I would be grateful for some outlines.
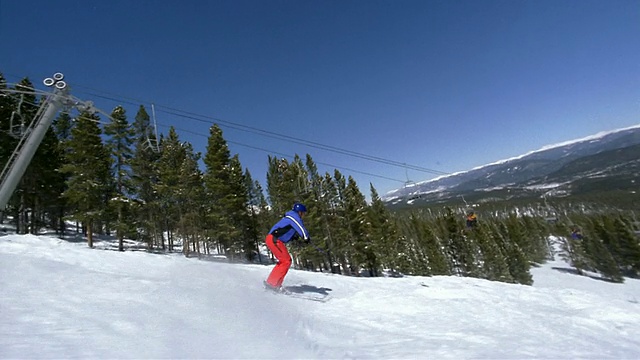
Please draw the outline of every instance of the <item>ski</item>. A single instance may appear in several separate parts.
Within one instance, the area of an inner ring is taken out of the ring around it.
[[[331,299],[331,295],[327,294],[312,292],[307,292],[295,290],[297,288],[293,287],[293,291],[284,287],[276,289],[270,286],[264,281],[264,287],[265,291],[278,295],[283,295],[295,298],[303,299],[312,301],[321,302],[325,302]]]
[[[332,298],[331,295],[313,294],[298,293],[290,292],[284,292],[281,294],[295,298],[303,299],[313,301],[319,302],[323,302],[323,303],[328,301]]]

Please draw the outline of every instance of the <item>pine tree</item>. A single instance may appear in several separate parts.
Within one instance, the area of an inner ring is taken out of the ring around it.
[[[404,227],[405,231],[405,241],[408,246],[401,253],[409,254],[408,257],[411,262],[411,273],[415,275],[431,276],[432,275],[450,275],[451,271],[449,267],[449,264],[438,239],[432,231],[428,222],[416,212],[413,212],[408,216],[407,223]]]
[[[98,125],[99,117],[84,111],[78,118],[76,125],[71,131],[71,138],[67,143],[68,150],[65,154],[65,164],[62,168],[63,173],[68,174],[67,189],[63,194],[72,208],[72,217],[83,222],[86,231],[89,247],[93,247],[93,222],[100,219],[105,193],[109,190],[106,185],[112,177],[110,172],[111,162],[108,149],[103,143],[101,137],[102,131]]]
[[[308,173],[302,159],[296,154],[289,167],[290,176],[293,181],[292,186],[294,201],[288,206],[292,206],[296,202],[300,202],[310,206],[314,202],[313,193],[311,190],[311,186]]]
[[[147,242],[149,249],[153,248],[154,244],[157,240],[161,223],[161,209],[155,189],[158,181],[158,173],[157,168],[160,157],[160,150],[158,145],[160,141],[155,135],[150,126],[150,118],[144,106],[140,106],[133,123],[134,139],[134,150],[133,155],[130,161],[132,192],[137,204],[135,217],[140,236],[143,241]]]
[[[10,203],[14,209],[14,219],[16,222],[16,229],[17,233],[28,233],[31,227],[31,232],[35,231],[34,226],[29,227],[29,214],[28,209],[32,209],[35,205],[34,202],[37,198],[36,192],[38,188],[38,176],[43,175],[41,170],[43,149],[39,146],[34,156],[22,177],[10,201]],[[23,92],[16,96],[14,110],[11,115],[9,133],[17,139],[29,135],[25,133],[34,120],[40,104],[34,93],[34,86],[28,78],[24,78],[15,86],[15,90]],[[11,142],[15,146],[18,142]],[[48,143],[48,139],[43,141]]]
[[[531,261],[540,264],[544,262],[551,257],[551,249],[547,239],[548,231],[543,224],[543,220],[539,217],[534,217],[525,215],[521,217],[521,222],[524,233],[527,239],[528,247],[525,251]]]
[[[373,184],[370,183],[371,204],[368,210],[368,219],[372,251],[374,252],[379,259],[381,265],[386,266],[390,269],[392,273],[397,269],[396,256],[399,252],[399,232],[396,224],[392,219],[388,209],[386,208]]]
[[[560,257],[568,263],[575,268],[576,272],[580,275],[584,275],[584,270],[587,270],[589,266],[588,263],[588,255],[587,257],[584,241],[580,239],[576,239],[572,238],[569,234],[565,234],[562,237],[561,252]]]
[[[530,265],[526,256],[516,241],[513,241],[510,237],[509,227],[503,223],[498,224],[499,230],[496,235],[502,236],[499,242],[501,246],[501,249],[506,256],[509,272],[514,281],[521,284],[530,285],[534,282],[529,271]]]
[[[313,260],[320,264],[321,271],[324,267],[332,272],[337,272],[333,265],[334,261],[333,246],[333,230],[331,224],[331,218],[332,214],[331,209],[330,196],[325,192],[324,179],[319,173],[316,165],[311,156],[307,154],[305,163],[307,172],[309,177],[309,195],[312,199],[311,202],[305,200],[311,209],[305,220],[305,225],[313,237],[314,250],[311,256]],[[317,248],[324,249],[322,253]]]
[[[285,194],[284,187],[284,174],[288,165],[287,159],[279,159],[268,155],[267,187],[267,192],[269,203],[271,204],[272,212],[278,216],[284,213],[286,210],[284,198]],[[275,221],[275,217],[271,220]]]
[[[533,253],[532,248],[530,244],[530,236],[525,234],[525,230],[520,221],[520,219],[516,214],[512,212],[508,216],[504,221],[506,228],[507,233],[505,235],[510,243],[514,243],[527,255]]]
[[[0,96],[0,129],[3,131],[0,131],[0,160],[2,163],[6,163],[6,161],[13,150],[12,142],[10,134],[10,125],[11,115],[14,110],[14,103],[13,99],[14,98],[3,92],[7,89],[7,83],[5,78],[1,72],[0,75],[0,91],[2,91],[2,96]]]
[[[421,229],[422,236],[419,241],[424,253],[428,260],[428,270],[431,275],[451,275],[451,270],[448,265],[446,256],[443,252],[443,247],[439,238],[434,233],[429,225],[426,221],[422,220],[419,225]]]
[[[346,261],[346,255],[344,251],[346,235],[346,230],[343,223],[343,219],[340,214],[342,210],[342,206],[338,192],[337,185],[330,173],[326,172],[320,181],[320,185],[322,197],[322,210],[324,213],[322,221],[323,235],[326,240],[326,246],[328,258],[332,273],[349,274],[349,270]]]
[[[59,223],[56,218],[62,203],[61,195],[65,188],[65,179],[59,170],[63,165],[64,159],[62,149],[53,129],[49,128],[46,133],[31,162],[30,166],[31,170],[25,174],[33,175],[32,184],[32,197],[30,201],[33,210],[31,218],[31,228],[33,234],[41,226],[46,226],[50,228],[57,228]]]
[[[64,236],[66,229],[65,218],[68,204],[67,204],[66,198],[61,195],[66,191],[66,184],[68,179],[68,175],[59,170],[64,166],[66,154],[68,150],[67,145],[68,142],[71,138],[71,130],[73,127],[73,122],[71,117],[67,112],[63,112],[55,119],[52,125],[54,133],[58,140],[57,151],[56,150],[59,164],[55,172],[57,179],[56,184],[58,184],[55,191],[57,194],[57,200],[55,203],[54,212],[52,215],[52,221],[58,221],[57,230],[58,234]]]
[[[339,255],[338,262],[340,262],[345,275],[351,275],[357,272],[356,263],[353,258],[355,252],[353,240],[354,236],[350,226],[352,220],[348,217],[347,200],[347,181],[340,171],[336,169],[332,180],[335,197],[333,200],[336,219],[336,229],[337,231],[336,238],[340,240],[335,244]]]
[[[368,213],[368,207],[364,196],[360,191],[353,177],[349,176],[345,193],[346,215],[350,232],[353,250],[353,260],[357,268],[361,268],[365,269],[369,272],[369,276],[378,276],[379,268],[379,261],[376,255],[370,235],[370,224],[367,219]]]
[[[247,169],[244,176],[246,185],[248,192],[249,220],[248,238],[253,240],[256,253],[258,257],[258,262],[262,263],[263,261],[260,250],[260,245],[263,241],[263,237],[267,232],[270,226],[267,222],[269,213],[268,205],[260,183],[252,178],[250,171]]]
[[[231,159],[229,150],[226,141],[223,136],[222,131],[218,125],[213,125],[210,129],[210,133],[204,161],[206,168],[204,179],[207,194],[210,204],[209,217],[208,221],[212,231],[211,235],[216,239],[218,244],[222,246],[224,253],[230,252],[232,256],[237,253],[246,250],[250,245],[242,239],[246,234],[248,223],[247,198],[248,194],[242,169],[238,158]]]
[[[622,218],[618,217],[613,220],[614,233],[614,237],[618,240],[621,260],[620,260],[621,264],[630,276],[637,277],[640,273],[640,245],[637,238],[629,225]]]
[[[587,253],[590,261],[596,270],[604,277],[614,282],[623,282],[624,280],[618,264],[611,251],[614,246],[615,239],[613,239],[607,231],[601,218],[594,218],[589,226],[589,231],[584,236],[583,241],[585,241]]]
[[[453,262],[453,267],[458,275],[465,276],[470,276],[475,268],[474,252],[471,247],[471,242],[464,236],[462,227],[455,214],[450,208],[446,208],[444,216],[442,220],[444,226],[445,234],[444,238],[448,240],[447,246],[450,258]]]
[[[508,262],[505,255],[498,244],[501,240],[500,235],[496,233],[495,228],[489,225],[484,222],[475,229],[471,235],[480,248],[482,259],[481,264],[483,271],[483,277],[489,280],[505,282],[512,282],[514,280],[509,271]]]
[[[237,154],[230,159],[228,168],[229,174],[229,189],[225,201],[226,212],[231,226],[231,231],[227,234],[231,240],[231,246],[235,253],[243,253],[248,261],[253,261],[253,242],[251,239],[249,230],[250,226],[250,222],[248,209],[249,197],[249,192],[241,163]]]
[[[273,208],[273,212],[275,216],[274,221],[290,209],[295,202],[300,201],[297,197],[300,192],[299,164],[290,163],[285,159],[280,159],[269,156],[269,167],[267,175],[267,190],[269,201]]]
[[[288,169],[288,178],[292,179],[291,186],[293,193],[293,200],[289,205],[289,210],[294,203],[299,202],[305,204],[308,210],[307,214],[304,219],[305,226],[311,234],[317,234],[319,223],[319,214],[316,207],[317,203],[310,175],[305,165],[300,157],[296,154]],[[322,255],[317,249],[317,245],[309,246],[300,242],[294,243],[295,249],[293,253],[297,264],[309,270],[314,271],[322,267],[321,263],[323,262]],[[309,163],[310,157],[307,153],[307,164]]]
[[[123,242],[125,232],[131,227],[131,223],[125,219],[125,215],[128,211],[128,205],[130,202],[131,184],[130,163],[133,153],[131,147],[133,143],[133,130],[127,120],[125,108],[118,106],[113,111],[111,115],[111,122],[105,126],[105,134],[110,137],[107,143],[113,159],[115,176],[115,196],[110,201],[115,207],[117,213],[116,234],[119,243],[118,247],[119,251],[124,251]]]
[[[11,136],[10,125],[11,116],[15,109],[16,104],[14,102],[14,97],[7,95],[5,97],[3,92],[3,96],[0,96],[0,164],[7,164],[8,161],[17,144],[17,139]],[[7,89],[7,85],[6,80],[0,72],[0,91]],[[4,221],[5,209],[0,209],[0,224]]]
[[[204,234],[201,230],[201,224],[205,221],[204,210],[206,207],[206,200],[203,179],[203,174],[200,170],[198,164],[201,154],[194,151],[191,143],[184,143],[184,158],[180,167],[180,171],[177,188],[178,190],[177,198],[179,219],[177,227],[177,231],[181,237],[183,245],[183,253],[188,256],[191,251],[201,254],[200,241]]]
[[[410,218],[403,217],[398,219],[396,223],[400,234],[397,246],[397,252],[393,254],[393,261],[398,272],[402,274],[419,275],[429,276],[429,267],[425,256],[419,252],[420,247],[419,243],[420,237],[416,228],[414,227],[417,223]]]
[[[170,127],[168,135],[161,143],[161,151],[160,158],[157,163],[157,173],[158,179],[154,187],[158,197],[157,202],[161,213],[164,231],[161,232],[167,232],[167,239],[169,251],[173,251],[174,239],[174,235],[179,218],[181,183],[181,169],[186,156],[186,151],[184,146],[174,128]],[[165,248],[164,236],[161,241],[163,251]]]

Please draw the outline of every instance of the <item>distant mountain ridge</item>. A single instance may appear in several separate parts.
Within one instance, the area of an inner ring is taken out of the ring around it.
[[[614,183],[622,182],[616,186],[637,186],[634,181],[636,177],[640,183],[640,124],[632,127],[597,134],[580,139],[549,146],[517,157],[489,164],[466,171],[444,176],[389,192],[382,198],[389,203],[416,202],[439,202],[465,195],[485,193],[505,188],[517,190],[545,189],[553,194],[570,194],[580,190],[581,183],[598,181],[602,182],[602,178],[608,178]],[[517,196],[516,191],[509,196]]]

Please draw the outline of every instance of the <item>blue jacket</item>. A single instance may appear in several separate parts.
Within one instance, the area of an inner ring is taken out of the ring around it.
[[[273,226],[269,232],[271,234],[278,239],[285,243],[295,239],[299,236],[306,240],[309,239],[308,231],[306,229],[302,220],[297,212],[292,211],[288,211],[282,219]]]

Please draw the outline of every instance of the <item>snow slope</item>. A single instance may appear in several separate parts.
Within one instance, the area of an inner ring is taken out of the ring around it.
[[[561,271],[568,266],[558,261],[533,270],[535,286],[512,285],[469,278],[446,277],[354,278],[292,270],[285,281],[289,285],[304,285],[313,291],[332,293],[332,299],[324,303],[272,294],[264,291],[261,285],[271,266],[229,264],[188,259],[178,255],[156,255],[143,252],[118,252],[90,249],[83,243],[74,243],[44,236],[0,236],[0,358],[87,358],[110,359],[118,358],[225,359],[253,358],[320,359],[374,359],[549,358],[640,359],[640,281],[628,279],[625,284],[614,284]]]

